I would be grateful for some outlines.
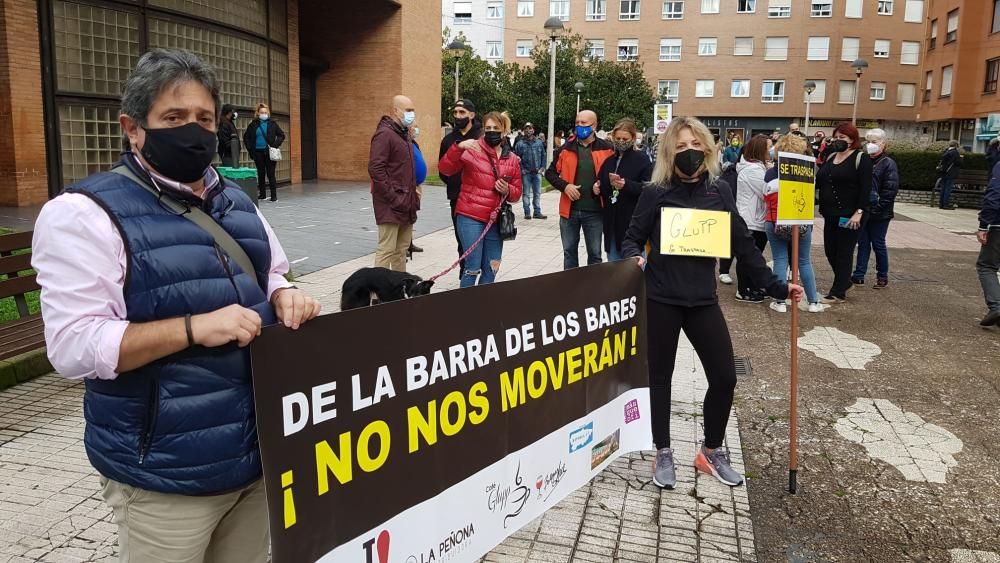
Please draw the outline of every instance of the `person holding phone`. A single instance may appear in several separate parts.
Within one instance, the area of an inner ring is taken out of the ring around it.
[[[829,291],[821,301],[827,304],[841,303],[846,300],[846,291],[852,287],[851,277],[854,265],[854,252],[859,240],[861,223],[867,220],[871,204],[870,198],[873,170],[872,159],[861,149],[861,138],[855,126],[847,122],[838,124],[833,133],[829,156],[817,173],[816,184],[819,190],[819,210],[824,219],[824,250],[834,274],[833,283]]]
[[[460,288],[493,283],[501,265],[503,246],[498,223],[490,224],[504,201],[519,202],[522,190],[520,160],[504,140],[511,130],[511,122],[507,113],[491,112],[484,117],[482,138],[465,140],[450,147],[439,164],[439,172],[451,176],[461,174],[461,187],[456,208],[456,226],[461,244],[468,254],[465,258]]]
[[[595,185],[594,192],[600,199],[603,215],[604,246],[609,261],[622,260],[621,246],[630,221],[645,184],[650,180],[652,172],[652,164],[648,156],[643,152],[635,149],[638,130],[633,120],[626,118],[619,121],[612,130],[610,137],[615,149],[615,155],[604,161],[598,174],[598,181]]]

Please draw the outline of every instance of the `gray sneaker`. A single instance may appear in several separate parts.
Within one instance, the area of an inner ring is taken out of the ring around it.
[[[743,476],[731,467],[728,452],[722,448],[718,448],[710,453],[706,453],[704,448],[700,448],[695,459],[695,467],[699,470],[716,477],[720,482],[733,487],[738,486],[743,483]]]
[[[662,448],[657,451],[656,458],[654,464],[653,477],[653,481],[656,486],[666,489],[674,489],[676,485],[676,472],[672,448]]]

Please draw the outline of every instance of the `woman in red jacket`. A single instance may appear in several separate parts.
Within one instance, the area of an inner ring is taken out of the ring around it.
[[[520,200],[522,189],[519,158],[504,141],[511,129],[511,122],[506,113],[492,112],[484,117],[483,137],[479,139],[469,139],[451,147],[439,164],[439,172],[449,176],[461,174],[462,182],[456,210],[456,227],[463,248],[470,249],[482,235],[493,213],[497,211],[505,198],[512,203]],[[500,237],[498,223],[493,223],[482,242],[471,251],[465,259],[463,273],[460,284],[462,288],[480,284],[493,283],[501,264],[503,242]]]

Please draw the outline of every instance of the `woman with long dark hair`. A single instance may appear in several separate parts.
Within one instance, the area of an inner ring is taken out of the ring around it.
[[[768,165],[770,138],[764,135],[755,135],[745,146],[737,168],[736,208],[750,232],[759,251],[763,251],[767,245],[768,239],[765,233],[765,216],[766,208],[764,203],[765,175]],[[741,262],[737,262],[736,268],[738,292],[736,300],[747,303],[763,303],[766,297],[762,289],[752,285],[751,276]]]
[[[744,223],[738,216],[730,188],[718,178],[720,158],[708,128],[696,118],[677,117],[660,137],[657,160],[653,171],[651,185],[642,191],[623,245],[623,254],[645,268],[647,295],[647,323],[652,430],[657,452],[653,474],[654,484],[665,489],[676,486],[676,473],[670,441],[670,409],[671,383],[680,331],[684,331],[702,362],[708,382],[704,403],[704,441],[695,458],[695,467],[732,487],[743,483],[743,476],[731,467],[728,454],[722,447],[736,383],[732,344],[727,325],[718,301],[715,274],[716,258],[667,255],[660,246],[662,208],[685,208],[729,212],[732,252],[745,267],[755,287],[766,288],[768,294],[777,299],[801,299],[802,287],[782,282],[771,272]],[[648,260],[641,255],[647,240],[652,245]]]

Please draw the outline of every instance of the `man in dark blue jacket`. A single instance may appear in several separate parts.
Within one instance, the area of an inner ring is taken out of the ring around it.
[[[548,217],[541,212],[541,177],[547,166],[544,142],[536,137],[534,126],[530,122],[525,124],[522,130],[523,134],[514,147],[514,151],[521,160],[521,169],[523,189],[522,201],[525,219],[528,220],[532,218],[532,210],[534,219],[544,219]]]
[[[32,262],[40,285],[48,355],[61,376],[84,381],[85,448],[90,461],[101,475],[102,495],[115,514],[122,561],[200,561],[265,563],[269,549],[268,522],[256,426],[248,346],[263,326],[280,322],[292,330],[319,314],[319,304],[283,279],[289,264],[276,238],[250,198],[234,184],[224,182],[210,165],[216,151],[220,88],[213,68],[187,51],[153,50],[143,55],[124,86],[119,121],[129,146],[113,171],[97,173],[73,185],[44,207],[35,225]],[[195,214],[207,220],[200,224],[191,219]]]
[[[979,215],[979,226],[977,237],[982,246],[976,265],[987,306],[989,310],[979,324],[985,328],[1000,324],[1000,279],[998,279],[998,270],[1000,270],[1000,162],[992,170],[990,180]]]

